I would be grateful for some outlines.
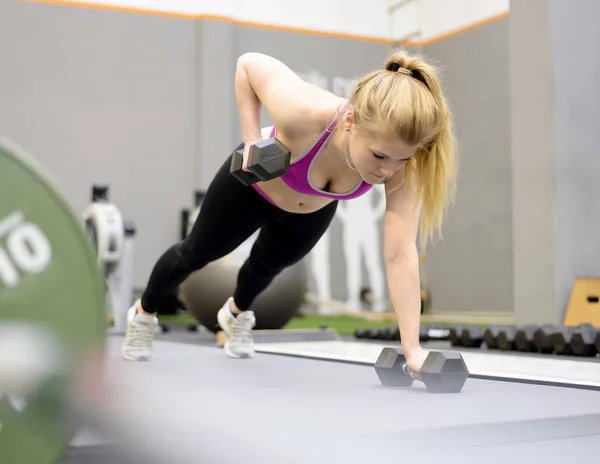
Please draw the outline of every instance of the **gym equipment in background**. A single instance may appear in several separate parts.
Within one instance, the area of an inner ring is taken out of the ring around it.
[[[249,172],[242,169],[243,163],[243,145],[236,149],[232,154],[230,173],[245,186],[261,181],[267,181],[284,175],[288,170],[291,157],[291,150],[276,138],[272,137],[258,142],[252,145],[249,150],[248,167]]]
[[[122,258],[123,254],[124,230],[124,225],[121,213],[117,206],[109,202],[108,195],[108,186],[94,185],[92,187],[91,202],[86,209],[83,214],[84,221],[94,247],[96,251],[97,261],[101,271],[106,274],[110,273]]]
[[[600,329],[589,323],[585,323],[577,326],[572,326],[552,324],[500,325],[491,325],[484,328],[478,325],[432,326],[426,324],[420,325],[420,342],[449,340],[451,347],[472,348],[484,347],[489,350],[514,351],[525,353],[552,354],[564,356],[595,357],[600,353]],[[354,338],[361,340],[375,340],[400,341],[400,334],[396,323],[388,326],[379,328],[357,328],[354,332]]]
[[[552,346],[556,354],[565,355],[587,357],[594,357],[600,350],[600,330],[589,324],[581,324],[577,326],[558,326],[550,335]]]
[[[93,388],[75,388],[88,379],[94,386],[103,369],[101,361],[106,333],[105,290],[97,258],[79,215],[72,210],[67,200],[49,177],[31,156],[7,139],[0,138],[0,183],[3,193],[0,197],[0,293],[2,297],[0,308],[0,356],[0,452],[0,463],[54,464],[73,437],[73,425],[67,410],[75,395],[91,395]],[[112,247],[104,244],[109,258],[115,256]]]
[[[568,326],[576,326],[582,324],[590,324],[596,327],[600,327],[600,277],[593,278],[589,278],[576,278],[573,285],[568,305],[564,319],[564,324]]]
[[[178,297],[184,307],[198,322],[201,326],[214,333],[219,331],[217,316],[218,311],[234,291],[239,271],[250,252],[252,246],[258,235],[258,230],[230,254],[207,265],[203,268],[194,272],[179,286]],[[304,300],[304,296],[307,290],[307,272],[305,260],[302,260],[291,267],[284,269],[256,299],[251,307],[256,316],[255,330],[280,329],[286,325],[298,312]],[[205,195],[204,191],[198,189],[195,193],[195,209],[189,216],[186,229],[190,231],[197,217]]]
[[[203,268],[191,274],[180,286],[180,297],[189,313],[194,316],[199,323],[214,334],[218,331],[217,313],[229,297],[233,295],[239,271],[243,263],[226,256],[207,265]],[[279,329],[285,326],[292,318],[296,316],[304,300],[304,295],[307,289],[306,266],[303,260],[283,270],[255,300],[251,308],[255,312],[256,320],[255,330]]]
[[[492,325],[486,328],[484,334],[484,342],[489,350],[516,351],[567,356],[594,357],[600,350],[600,330],[590,323],[586,323],[575,326],[550,324],[530,324],[521,326],[507,325]]]
[[[354,332],[355,339],[397,341],[401,341],[398,324],[392,324],[388,326],[380,328],[357,328]],[[451,329],[441,325],[432,325],[422,324],[420,327],[420,331],[419,338],[420,342],[437,341],[445,341],[449,339]]]
[[[127,311],[133,303],[134,287],[133,283],[134,267],[135,236],[136,230],[133,222],[124,220],[118,207],[109,201],[109,187],[104,185],[92,185],[91,202],[83,214],[84,221],[96,253],[98,265],[105,278],[109,304],[107,310],[108,318],[112,323],[111,333],[124,334],[127,327]]]
[[[500,349],[498,337],[501,331],[503,331],[509,326],[503,325],[493,325],[485,328],[483,340],[488,349]]]
[[[449,332],[449,339],[452,346],[459,347],[479,348],[483,344],[484,331],[478,326],[457,326],[451,328]]]

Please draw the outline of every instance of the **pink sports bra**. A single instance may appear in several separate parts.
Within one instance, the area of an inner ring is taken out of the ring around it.
[[[338,111],[328,125],[322,132],[310,148],[301,156],[296,159],[291,161],[288,172],[280,177],[287,186],[299,193],[307,195],[320,196],[338,200],[349,200],[361,196],[374,187],[362,180],[350,191],[343,193],[331,193],[320,189],[312,184],[310,174],[314,163],[332,134],[337,123]],[[252,184],[256,191],[273,204],[270,198],[259,188],[257,184]],[[274,137],[276,133],[276,127],[273,126],[270,136]]]

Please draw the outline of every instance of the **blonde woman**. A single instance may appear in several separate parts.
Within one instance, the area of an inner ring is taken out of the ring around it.
[[[246,166],[249,147],[258,141],[275,136],[292,151],[289,173],[270,181],[244,186],[229,173],[230,159],[225,160],[208,189],[199,216],[187,238],[168,249],[157,261],[143,295],[129,311],[128,333],[123,346],[123,356],[129,360],[149,360],[152,356],[152,343],[157,309],[164,298],[194,271],[228,254],[260,228],[260,233],[239,273],[235,292],[218,312],[218,322],[228,337],[224,350],[230,357],[252,357],[254,353],[252,330],[255,324],[252,302],[282,270],[305,257],[329,227],[339,201],[350,200],[366,193],[375,184],[384,184],[386,200],[383,251],[390,298],[396,315],[409,368],[418,374],[426,355],[419,342],[420,296],[418,238],[423,246],[440,232],[444,213],[454,194],[456,178],[455,148],[451,117],[435,68],[419,57],[397,49],[391,53],[383,67],[362,77],[346,100],[302,80],[281,61],[261,53],[247,53],[238,58],[235,80],[235,91],[242,131],[242,143]],[[265,108],[274,123],[273,127],[260,128],[261,107]]]

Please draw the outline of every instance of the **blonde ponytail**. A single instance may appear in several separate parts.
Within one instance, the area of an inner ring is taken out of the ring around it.
[[[370,131],[385,126],[409,144],[419,147],[416,154],[405,166],[407,182],[415,181],[422,204],[419,234],[422,251],[428,242],[441,237],[442,224],[446,211],[455,198],[457,169],[455,138],[451,114],[443,93],[437,71],[433,65],[416,55],[411,55],[403,50],[393,50],[382,69],[371,73],[362,78],[348,99],[354,110],[354,123],[358,130]]]

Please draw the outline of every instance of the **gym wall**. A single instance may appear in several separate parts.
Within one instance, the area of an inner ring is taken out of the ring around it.
[[[390,31],[392,40],[397,41],[404,39],[423,44],[434,43],[449,35],[454,36],[458,32],[465,29],[469,29],[478,24],[488,22],[490,18],[506,15],[510,8],[510,0],[389,0],[389,7],[390,16],[389,21]]]
[[[178,238],[181,207],[191,205],[195,179],[195,61],[195,22],[176,18],[11,1],[0,3],[0,18],[9,18],[0,28],[0,55],[2,59],[0,94],[0,132],[22,146],[36,157],[53,175],[76,211],[83,212],[90,199],[92,182],[110,184],[110,199],[120,207],[125,217],[135,221],[138,231],[136,246],[135,285],[143,285],[153,264],[161,251]]]
[[[10,18],[0,30],[0,55],[3,59],[0,117],[1,132],[27,148],[53,173],[76,209],[83,212],[93,182],[105,182],[111,185],[111,197],[138,226],[136,285],[143,285],[157,256],[178,237],[180,208],[191,206],[193,189],[206,187],[216,169],[239,140],[239,126],[232,89],[235,58],[245,51],[260,51],[280,57],[305,78],[342,95],[352,79],[380,65],[391,43],[386,40],[387,26],[375,27],[374,21],[383,15],[366,15],[360,38],[342,35],[360,22],[357,17],[315,22],[316,31],[283,30],[278,26],[308,27],[307,17],[286,16],[269,29],[242,19],[230,20],[147,14],[21,2],[0,2],[0,17]],[[599,6],[592,0],[582,1],[574,8],[556,0],[532,0],[511,5],[511,18],[504,12],[484,24],[479,21],[491,13],[478,11],[478,27],[448,34],[459,25],[455,16],[435,14],[446,22],[431,27],[432,0],[415,1],[422,20],[412,28],[421,34],[410,43],[411,47],[442,65],[443,83],[455,115],[461,162],[459,197],[448,218],[444,241],[430,248],[425,270],[435,312],[512,312],[522,321],[561,320],[574,277],[597,274],[593,232],[600,221],[591,204],[596,194],[594,144],[590,138],[597,126],[595,82],[599,76],[594,61],[597,33],[590,23]],[[322,244],[330,259],[332,298],[346,300],[346,267],[341,238],[341,223],[337,218]],[[462,0],[465,23],[475,21],[466,0]],[[274,15],[266,19],[276,23],[274,4],[258,2]],[[361,268],[364,285],[369,285],[364,263]],[[528,69],[531,81],[524,80],[521,69]],[[323,53],[329,46],[339,53]]]
[[[137,226],[135,286],[143,286],[158,256],[179,237],[181,208],[192,206],[194,188],[206,188],[213,174],[241,139],[232,84],[236,57],[247,50],[263,51],[286,59],[290,66],[309,79],[315,79],[338,93],[345,93],[350,79],[383,65],[389,45],[380,39],[307,34],[301,31],[268,30],[224,20],[201,20],[100,9],[74,8],[61,5],[20,2],[0,2],[0,17],[11,18],[0,31],[0,55],[3,59],[3,74],[0,89],[0,125],[2,134],[16,141],[35,156],[53,175],[76,211],[83,211],[89,201],[92,183],[107,183],[110,187],[110,197]],[[330,267],[343,276],[338,253],[334,248]],[[341,279],[332,274],[334,293],[341,296],[345,288]],[[335,50],[334,56],[324,52],[327,48]],[[271,124],[265,113],[264,124]]]
[[[600,16],[600,2],[592,0],[580,0],[572,3],[555,0],[551,0],[549,12],[551,38],[554,105],[556,204],[555,224],[556,230],[556,297],[559,308],[566,308],[575,277],[600,276],[600,209],[597,204],[600,197],[600,150],[597,137],[600,126],[600,95],[597,88],[600,78],[600,32],[597,28],[597,20]]]
[[[432,295],[432,308],[435,312],[464,313],[510,313],[512,309],[512,236],[509,77],[508,59],[509,20],[506,14],[502,14],[477,27],[438,41],[426,42],[418,48],[416,43],[412,48],[440,66],[443,87],[454,115],[456,134],[458,140],[460,169],[456,202],[449,212],[443,231],[444,240],[429,248],[426,264],[427,283]]]
[[[530,2],[516,2],[511,13],[511,80],[513,180],[515,243],[515,313],[522,322],[562,321],[574,280],[579,277],[597,277],[600,273],[600,246],[596,232],[600,225],[600,214],[596,200],[600,195],[597,179],[600,168],[595,137],[600,126],[598,84],[600,77],[598,44],[600,35],[595,26],[595,19],[600,13],[600,4],[593,0],[584,0],[569,3],[551,0],[534,0]],[[535,28],[530,27],[532,22],[539,25]]]
[[[461,162],[458,198],[447,222],[444,241],[430,249],[426,270],[435,312],[485,312],[512,313],[518,323],[562,322],[575,278],[600,276],[599,249],[596,232],[600,223],[600,213],[594,204],[599,188],[596,179],[600,164],[594,155],[597,150],[593,137],[600,125],[597,109],[600,103],[596,89],[599,76],[597,44],[599,37],[593,22],[600,12],[600,4],[593,0],[574,3],[557,0],[529,0],[510,4],[510,13],[500,13],[473,29],[454,35],[415,42],[413,48],[440,63],[444,69],[443,84],[455,115]],[[421,13],[426,13],[428,3],[435,0],[420,0]],[[424,19],[420,26],[426,30],[428,21]]]

